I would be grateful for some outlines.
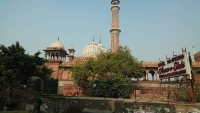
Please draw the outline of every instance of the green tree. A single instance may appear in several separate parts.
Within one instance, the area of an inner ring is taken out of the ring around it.
[[[194,72],[197,74],[200,74],[200,68],[196,68],[198,69]]]
[[[121,97],[126,98],[130,98],[131,95],[133,91],[132,86],[133,88],[132,82],[129,78],[125,78],[124,76],[116,74],[111,74],[111,76],[110,74],[106,80],[106,96],[111,97],[117,97],[115,98]]]
[[[15,89],[19,88],[18,86],[26,85],[27,83],[28,78],[32,76],[37,76],[44,80],[45,79],[49,77],[53,71],[52,70],[47,68],[44,64],[46,60],[43,58],[42,58],[38,56],[42,53],[38,52],[37,51],[34,55],[30,55],[26,53],[25,54],[25,49],[18,43],[20,42],[16,42],[16,43],[11,45],[11,46],[6,47],[3,45],[0,46],[0,86],[1,86],[0,90],[5,91],[13,91],[13,89]]]
[[[91,82],[92,87],[91,88],[91,96],[95,96],[102,97],[106,96],[109,97],[114,97],[116,98],[121,97],[126,98],[130,98],[131,95],[133,91],[132,86],[133,86],[131,80],[128,78],[123,77],[125,76],[114,74],[110,74],[112,75],[109,75],[107,79],[106,79],[101,76],[99,76]]]
[[[95,77],[96,73],[94,69],[95,65],[95,62],[93,58],[91,57],[92,58],[88,58],[90,59],[86,62],[77,61],[75,65],[72,66],[72,75],[74,79],[76,84],[79,86],[80,86],[85,89],[88,88],[91,80],[90,81],[89,77],[93,79]]]
[[[196,86],[195,88],[196,100],[198,102],[200,102],[200,89],[199,91],[200,87],[200,82],[198,80],[195,82]],[[200,73],[200,68],[198,68],[195,70],[195,74],[198,76]]]
[[[98,74],[104,76],[106,76],[112,73],[113,73],[125,76],[125,77],[129,77],[140,78],[144,76],[144,74],[143,74],[145,70],[142,65],[142,62],[139,62],[135,57],[131,55],[131,52],[128,47],[123,47],[119,49],[117,50],[119,51],[112,53],[114,52],[110,52],[102,53],[101,54],[97,56],[96,64],[99,64],[95,66],[95,69]]]
[[[106,79],[101,76],[99,76],[91,82],[91,96],[102,97],[106,96],[105,95],[106,83]]]
[[[120,87],[123,87],[123,85],[130,85],[128,84],[124,84],[124,82],[122,81],[129,82],[127,80],[133,77],[136,78],[140,78],[144,76],[144,72],[145,70],[142,65],[142,62],[140,62],[133,56],[132,56],[128,47],[123,47],[119,49],[117,50],[119,51],[112,53],[114,52],[110,52],[102,53],[99,55],[98,55],[96,60],[92,59],[94,58],[89,58],[89,60],[85,62],[77,62],[72,68],[72,75],[75,81],[75,83],[83,88],[87,88],[90,87],[91,89],[91,83],[96,82],[98,81],[91,81],[97,76],[102,76],[106,81],[108,77],[113,74],[116,75],[116,79],[121,79],[123,80],[118,83],[119,82],[114,82],[117,83],[113,85],[116,85],[121,84],[122,86]],[[126,92],[124,87],[124,90],[118,90],[116,95],[120,98],[121,94],[120,92]],[[95,93],[91,95],[98,96],[102,95],[100,92],[99,94],[95,92]],[[127,93],[132,92],[128,88],[126,97],[129,97],[129,94]],[[107,88],[111,87],[110,82],[106,82],[109,83],[106,87]],[[101,90],[103,89],[98,89],[98,84],[96,89]],[[116,86],[116,87],[120,89],[119,86]],[[101,78],[97,78],[101,80],[103,79]],[[131,87],[126,87],[129,88],[133,88]],[[110,95],[109,92],[108,92],[109,96]],[[90,92],[94,92],[94,89],[93,91]],[[103,87],[102,85],[101,88]]]

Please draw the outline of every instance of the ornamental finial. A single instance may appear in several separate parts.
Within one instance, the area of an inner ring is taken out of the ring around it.
[[[116,5],[120,4],[120,1],[118,0],[112,0],[111,3],[112,5]]]
[[[196,54],[196,52],[194,44],[192,44],[193,52],[193,54]]]
[[[101,36],[99,42],[100,44],[101,42]]]

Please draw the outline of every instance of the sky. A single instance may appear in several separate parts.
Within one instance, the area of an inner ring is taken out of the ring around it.
[[[111,29],[111,0],[0,0],[0,44],[7,46],[9,46],[17,41],[25,48],[27,53],[32,54],[36,53],[38,51],[42,52],[41,57],[44,55],[44,50],[59,38],[60,42],[64,45],[65,49],[69,49],[72,45],[76,51],[74,56],[81,56],[83,47],[90,43],[94,36],[95,43],[99,42],[100,36],[103,45],[106,49],[110,49],[110,34],[109,30]],[[195,46],[196,52],[200,51],[200,0],[121,0],[119,6],[120,6],[119,17],[119,26],[121,30],[120,37],[120,44],[123,46],[128,46],[131,51],[132,55],[140,61],[150,62],[162,60],[165,60],[166,55],[170,58],[175,54],[179,54],[182,52],[182,48],[188,48],[193,59],[193,54],[192,43]]]

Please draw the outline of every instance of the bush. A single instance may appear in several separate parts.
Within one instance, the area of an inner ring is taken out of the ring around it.
[[[132,86],[133,88],[130,78],[125,78],[124,76],[115,74],[112,74],[107,77],[108,78],[104,78],[101,76],[99,76],[90,83],[97,85],[95,86],[97,87],[92,87],[91,90],[91,96],[97,96],[102,97],[104,96],[118,98],[120,97],[125,98],[130,98],[131,95],[133,91]]]

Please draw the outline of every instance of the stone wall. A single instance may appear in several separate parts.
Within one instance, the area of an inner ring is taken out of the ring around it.
[[[147,112],[152,113],[163,113],[167,112],[172,113],[183,113],[196,112],[200,112],[199,107],[200,109],[200,105],[197,104],[193,105],[188,104],[188,105],[176,103],[169,103],[171,104],[160,102],[131,102],[112,100],[99,100],[83,99],[55,98],[45,98],[43,101],[44,105],[45,103],[48,109],[46,109],[49,113],[53,113],[57,112],[64,113],[72,113],[69,111],[73,111],[73,113],[80,113],[84,108],[88,108],[106,110],[111,111],[114,113],[130,113],[133,111],[143,113]]]
[[[115,109],[116,113],[123,113],[121,112],[128,113],[132,113],[132,111],[137,112],[144,113],[148,113],[146,112],[151,113],[198,113],[200,112],[199,107],[200,106],[194,105],[187,105],[175,104],[159,103],[160,102],[154,103],[143,102],[139,103],[141,102],[133,103],[127,103],[129,102],[125,103],[120,102],[116,103],[116,109],[117,107],[116,111]]]
[[[67,97],[56,95],[43,95],[44,99],[43,97],[42,103],[40,106],[40,111],[41,109],[42,113],[46,112],[51,113],[81,113],[81,112],[84,108],[95,109],[105,110],[110,111],[113,113],[133,113],[131,112],[150,113],[199,113],[200,111],[200,106],[197,102],[197,104],[192,104],[174,103],[170,103],[158,101],[151,101],[153,102],[148,101],[144,102],[138,101],[136,102],[132,99],[121,99],[107,98],[106,100],[103,98],[92,98],[86,97],[88,98],[78,97]],[[34,113],[36,112],[37,100],[33,101],[34,100],[25,99],[18,101],[17,100],[18,105],[17,110],[21,110],[23,111],[25,110],[30,112],[28,113]]]

